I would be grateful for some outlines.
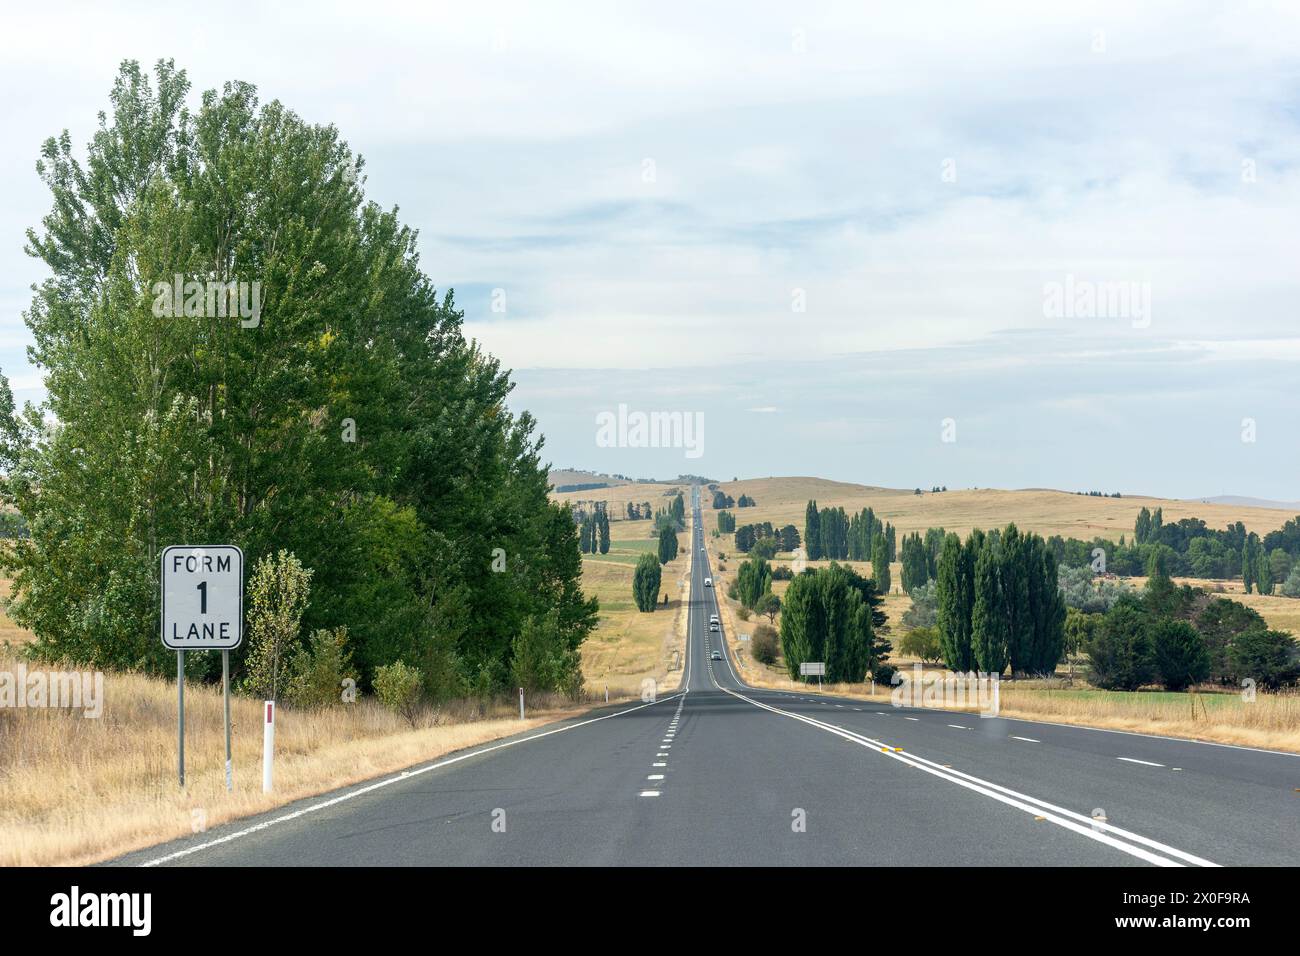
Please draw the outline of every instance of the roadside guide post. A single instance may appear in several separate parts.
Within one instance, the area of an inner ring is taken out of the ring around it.
[[[164,548],[161,557],[161,635],[164,646],[177,652],[178,716],[178,779],[181,789],[185,784],[184,726],[184,655],[187,650],[221,650],[223,655],[223,693],[226,754],[225,773],[227,789],[232,788],[229,652],[242,642],[243,551],[235,545],[174,545]]]

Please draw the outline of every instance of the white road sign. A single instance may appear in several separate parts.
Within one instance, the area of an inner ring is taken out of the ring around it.
[[[806,662],[800,664],[800,673],[804,676],[825,676],[825,662]]]
[[[238,647],[242,639],[243,556],[241,549],[233,545],[209,545],[205,546],[169,546],[162,552],[162,639],[165,646],[175,650],[228,650]]]

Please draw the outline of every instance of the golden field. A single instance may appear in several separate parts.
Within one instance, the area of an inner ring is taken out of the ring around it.
[[[1043,489],[1012,490],[980,489],[914,494],[912,490],[880,488],[806,477],[752,479],[718,484],[721,490],[737,499],[744,493],[758,501],[755,508],[733,509],[738,525],[767,521],[778,526],[793,524],[802,532],[807,501],[814,498],[820,507],[842,506],[849,514],[870,506],[880,519],[893,523],[900,535],[938,526],[965,536],[973,528],[994,528],[1014,521],[1022,530],[1033,530],[1045,537],[1055,534],[1089,540],[1096,536],[1117,539],[1121,534],[1131,538],[1137,514],[1142,507],[1162,508],[1166,523],[1185,517],[1199,517],[1215,528],[1239,521],[1262,536],[1296,515],[1289,511],[1143,497],[1101,498]],[[706,532],[717,527],[706,492],[704,514]]]
[[[589,693],[600,696],[607,685],[611,694],[640,695],[642,680],[654,679],[661,692],[680,684],[686,632],[686,583],[689,579],[691,529],[688,516],[688,529],[678,535],[679,557],[662,568],[660,592],[668,594],[668,603],[647,614],[637,610],[632,598],[632,576],[640,553],[657,551],[657,538],[647,538],[652,521],[610,520],[611,548],[607,555],[583,555],[583,592],[600,600],[599,624],[582,647],[583,671]]]

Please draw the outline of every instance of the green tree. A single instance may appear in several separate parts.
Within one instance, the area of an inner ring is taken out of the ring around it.
[[[769,590],[765,593],[755,602],[754,609],[756,612],[768,616],[770,622],[775,623],[775,618],[781,607],[781,602],[779,597]]]
[[[1157,673],[1168,690],[1180,691],[1205,679],[1210,672],[1210,658],[1203,638],[1188,622],[1180,620],[1163,619],[1153,622],[1150,629]]]
[[[826,665],[826,679],[831,682],[861,682],[868,670],[884,657],[883,650],[875,639],[871,607],[863,598],[861,587],[867,584],[839,563],[833,563],[828,567],[795,576],[784,596],[780,631],[783,655],[791,679],[799,679],[799,664],[822,660]]]
[[[657,548],[658,560],[661,565],[668,563],[676,558],[678,553],[678,542],[677,533],[672,527],[665,525],[660,529]]]
[[[875,582],[877,591],[882,594],[888,594],[891,589],[891,580],[888,553],[888,544],[884,534],[878,533],[873,540],[871,554],[872,576]]]
[[[976,557],[974,576],[974,600],[971,618],[971,645],[974,662],[980,671],[999,675],[1007,668],[1008,618],[1000,570],[1001,546],[997,536],[988,536]]]
[[[645,551],[639,558],[633,574],[633,597],[639,611],[652,612],[655,608],[658,598],[661,579],[661,565],[655,555]]]
[[[807,505],[805,516],[805,526],[803,540],[808,560],[817,560],[822,557],[821,546],[820,514],[815,500],[810,500]]]
[[[1149,634],[1149,621],[1138,600],[1126,598],[1118,602],[1105,616],[1094,637],[1087,647],[1089,659],[1089,681],[1102,689],[1135,690],[1156,680],[1155,654]]]
[[[943,659],[949,669],[963,673],[973,670],[975,665],[971,637],[974,589],[972,551],[964,548],[958,535],[949,532],[945,537],[938,561],[935,589],[935,615]],[[971,541],[976,537],[973,531]]]
[[[1300,647],[1288,633],[1262,628],[1244,632],[1234,641],[1229,652],[1230,665],[1239,680],[1251,679],[1260,687],[1276,689],[1285,684],[1295,682],[1300,674]]]
[[[289,675],[287,666],[299,645],[302,617],[308,605],[313,574],[292,553],[282,550],[274,556],[267,555],[255,565],[248,584],[248,633],[250,648],[247,672],[243,685],[245,691],[258,698],[276,700],[279,691]]]
[[[394,661],[419,662],[443,689],[485,679],[498,688],[508,682],[513,641],[525,619],[555,609],[567,641],[580,643],[595,625],[597,605],[582,595],[578,530],[564,508],[553,504],[532,416],[508,410],[511,382],[495,360],[462,336],[462,312],[420,271],[414,232],[364,196],[364,165],[330,125],[309,125],[279,102],[260,104],[255,88],[239,82],[205,93],[191,112],[185,74],[164,60],[150,77],[135,63],[124,63],[84,163],[67,135],[44,143],[38,170],[52,194],[51,210],[27,244],[48,270],[25,317],[32,339],[32,360],[46,371],[47,401],[29,416],[7,490],[33,532],[3,557],[14,580],[12,615],[36,633],[35,652],[45,657],[167,673],[171,660],[157,639],[159,553],[168,544],[198,540],[238,543],[251,562],[286,549],[314,571],[315,598],[302,620],[306,630],[346,626],[348,646],[365,682]],[[197,676],[215,676],[217,655],[188,655]],[[511,557],[503,573],[485,573],[483,558],[499,548]],[[253,652],[252,642],[234,656],[237,676]],[[47,418],[59,428],[32,430]]]
[[[772,581],[771,567],[764,558],[756,558],[742,562],[737,569],[735,581],[737,598],[744,606],[753,610],[758,610],[758,603],[762,596],[771,591]]]

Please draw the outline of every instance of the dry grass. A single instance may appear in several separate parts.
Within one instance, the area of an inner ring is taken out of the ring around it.
[[[583,556],[583,593],[600,599],[600,623],[582,647],[583,673],[590,691],[599,696],[607,684],[612,695],[639,695],[643,679],[654,679],[662,692],[680,683],[685,644],[686,588],[690,569],[691,527],[678,535],[679,557],[662,568],[661,593],[667,593],[670,601],[649,614],[638,611],[632,597],[632,577],[639,554],[657,550],[657,538],[648,538],[652,521],[611,521],[611,547],[608,554]]]
[[[283,710],[277,715],[275,793],[261,793],[261,704],[239,696],[232,699],[234,791],[224,789],[224,744],[220,689],[186,686],[187,787],[181,793],[176,780],[176,699],[174,683],[139,675],[106,674],[102,717],[90,720],[71,710],[0,709],[0,865],[87,864],[194,832],[200,819],[207,827],[370,778],[580,712],[581,707],[565,700],[537,700],[527,722],[519,720],[512,701],[486,707],[464,704],[423,715],[415,726],[368,700],[318,711]],[[0,670],[14,670],[16,660],[0,656]]]
[[[1014,521],[1023,530],[1033,530],[1046,537],[1055,534],[1089,540],[1095,536],[1117,539],[1122,534],[1131,537],[1140,507],[1162,507],[1166,524],[1184,517],[1202,517],[1211,527],[1220,528],[1238,520],[1262,536],[1295,516],[1289,511],[1144,497],[1098,498],[1054,490],[1030,489],[1009,491],[992,489],[961,490],[915,495],[911,490],[879,488],[807,477],[780,477],[721,483],[720,488],[737,499],[744,493],[757,500],[757,508],[733,509],[739,525],[767,521],[779,526],[792,523],[802,532],[807,501],[814,498],[820,507],[843,507],[851,513],[871,506],[878,517],[893,523],[900,535],[936,526],[965,535],[974,527],[989,529]],[[717,526],[707,493],[704,512],[706,531]],[[735,547],[729,535],[724,550]]]

